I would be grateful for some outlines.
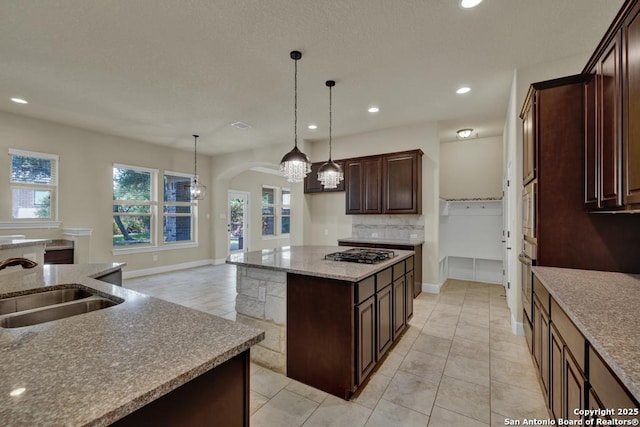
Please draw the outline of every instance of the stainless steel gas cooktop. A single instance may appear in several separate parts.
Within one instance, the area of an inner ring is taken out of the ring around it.
[[[345,251],[332,253],[325,255],[325,259],[329,260],[361,263],[374,264],[395,257],[394,251],[382,249],[360,248],[353,248]]]

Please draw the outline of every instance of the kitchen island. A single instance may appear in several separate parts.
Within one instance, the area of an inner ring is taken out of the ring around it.
[[[413,302],[410,286],[413,280],[414,252],[397,250],[392,258],[373,264],[343,262],[325,259],[325,255],[350,248],[334,246],[293,246],[231,255],[226,262],[237,265],[237,294],[236,303],[237,321],[266,330],[266,339],[252,351],[252,357],[256,362],[304,383],[346,399],[362,386],[375,367],[384,357],[391,346],[403,333],[412,314]]]
[[[29,294],[42,287],[58,288],[67,285],[96,292],[120,303],[111,307],[54,321],[23,327],[0,327],[0,390],[4,396],[0,400],[0,422],[3,426],[26,425],[58,425],[73,426],[136,425],[162,420],[162,425],[204,425],[215,421],[230,425],[248,425],[249,367],[249,348],[264,338],[264,332],[253,328],[93,279],[119,271],[123,264],[46,265],[27,270],[0,271],[0,299]]]

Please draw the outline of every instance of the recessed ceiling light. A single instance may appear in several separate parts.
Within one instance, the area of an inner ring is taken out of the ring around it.
[[[22,104],[28,104],[28,100],[27,102],[26,100],[21,98],[14,97],[10,99],[15,103]]]
[[[309,124],[311,125],[308,125],[308,129],[311,130],[315,130],[317,129],[317,125],[313,124]]]
[[[379,107],[370,107],[368,110],[368,112],[373,113],[379,112]]]
[[[468,87],[461,87],[455,92],[458,94],[465,94],[469,92],[470,92],[471,89]]]
[[[463,8],[467,9],[475,7],[481,3],[483,1],[481,0],[461,0],[460,5]]]
[[[456,132],[459,137],[463,139],[469,138],[471,135],[473,131],[473,129],[468,128],[466,129],[461,129]]]
[[[249,124],[239,121],[231,124],[231,126],[235,127],[235,128],[243,130],[251,127]]]

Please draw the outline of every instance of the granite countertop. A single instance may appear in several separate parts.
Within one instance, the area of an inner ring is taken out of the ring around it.
[[[97,311],[37,325],[12,329],[0,328],[0,412],[3,425],[73,425],[102,426],[110,424],[246,350],[264,338],[264,331],[93,279],[120,269],[123,264],[67,265],[46,265],[27,270],[11,271],[0,275],[0,297],[22,294],[39,287],[73,283],[123,299],[121,304]],[[25,387],[25,392],[17,396],[9,396],[10,391]]]
[[[405,245],[412,246],[424,244],[424,239],[403,239],[381,238],[360,238],[350,237],[348,238],[344,238],[338,239],[338,242],[343,243],[365,243],[378,244],[401,245]]]
[[[11,249],[21,247],[43,244],[50,242],[50,239],[11,239],[7,240],[0,240],[0,249]]]
[[[640,315],[638,311],[640,304],[640,275],[549,267],[533,267],[533,272],[548,290],[554,299],[584,335],[591,345],[609,366],[636,399],[640,401],[640,325]]]
[[[292,246],[287,247],[233,254],[227,258],[227,263],[232,264],[289,272],[298,274],[356,282],[361,280],[396,263],[413,255],[413,251],[394,250],[396,257],[374,264],[365,264],[327,260],[324,259],[325,255],[335,252],[341,252],[350,248],[343,246]]]
[[[74,242],[71,240],[66,240],[54,239],[45,245],[45,250],[48,251],[74,249]]]

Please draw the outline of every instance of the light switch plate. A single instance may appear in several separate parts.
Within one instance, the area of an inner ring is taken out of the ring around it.
[[[266,298],[266,289],[264,286],[260,286],[258,289],[258,301],[263,302],[265,302]]]

